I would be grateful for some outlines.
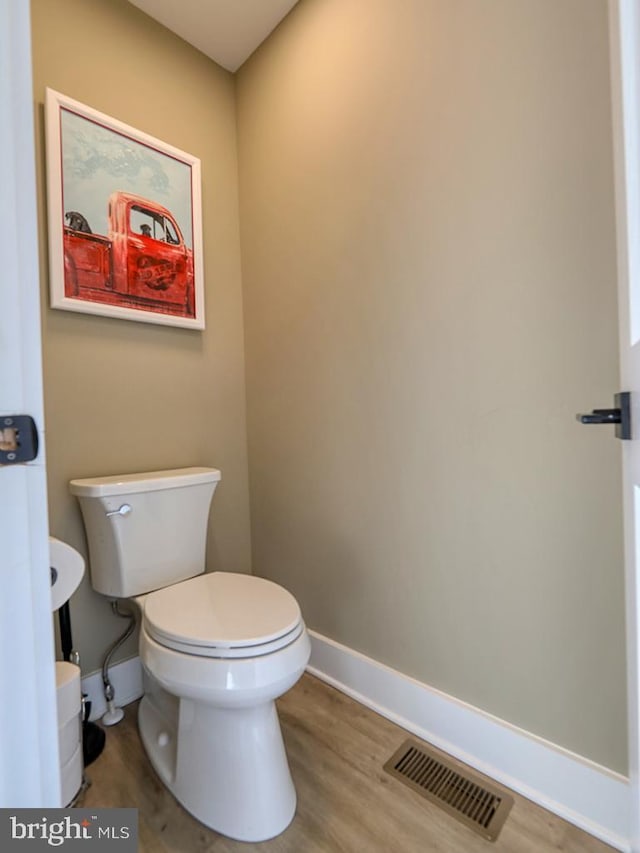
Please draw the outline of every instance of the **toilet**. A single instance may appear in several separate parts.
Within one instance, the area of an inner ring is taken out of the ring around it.
[[[287,827],[295,814],[296,798],[274,701],[299,681],[310,656],[310,642],[297,601],[288,591],[273,582],[250,575],[221,572],[205,573],[205,545],[210,504],[221,475],[215,468],[188,468],[145,473],[71,480],[70,490],[79,500],[89,545],[92,588],[107,597],[132,599],[140,614],[140,653],[144,676],[144,694],[139,707],[139,729],[144,748],[159,777],[180,803],[203,824],[233,839],[255,842],[275,837]]]

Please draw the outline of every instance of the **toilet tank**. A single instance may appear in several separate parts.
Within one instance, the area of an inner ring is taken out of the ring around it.
[[[130,597],[164,587],[204,572],[208,514],[212,497],[221,476],[220,471],[210,468],[185,468],[162,471],[71,480],[70,490],[79,500],[88,541],[91,582],[96,591],[113,598]]]

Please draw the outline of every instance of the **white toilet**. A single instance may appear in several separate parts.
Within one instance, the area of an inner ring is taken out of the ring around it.
[[[72,480],[69,489],[79,500],[89,543],[91,580],[95,590],[111,598],[132,598],[141,613],[140,654],[145,674],[145,693],[139,707],[139,729],[147,754],[158,775],[185,808],[204,824],[225,835],[243,841],[260,841],[276,836],[286,828],[295,814],[296,797],[284,748],[274,700],[298,682],[310,657],[310,641],[295,597],[275,583],[249,575],[222,572],[204,573],[207,522],[211,500],[221,473],[210,468],[191,468],[127,475]]]

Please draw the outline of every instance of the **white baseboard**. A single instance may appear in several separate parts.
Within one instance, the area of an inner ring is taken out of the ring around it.
[[[116,706],[121,707],[143,696],[142,669],[139,657],[137,656],[109,666],[109,679],[114,689],[114,702]],[[105,698],[101,671],[97,671],[82,678],[81,683],[82,691],[92,703],[91,708],[90,720],[95,721],[100,719],[107,709],[107,704]]]
[[[576,754],[555,745],[428,686],[311,630],[312,648],[309,672],[407,730],[621,851],[630,853],[630,788],[628,779]]]

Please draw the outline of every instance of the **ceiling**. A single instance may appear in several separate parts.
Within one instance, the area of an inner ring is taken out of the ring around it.
[[[267,37],[295,4],[299,0],[130,0],[131,3],[175,33],[229,71],[235,71]]]

